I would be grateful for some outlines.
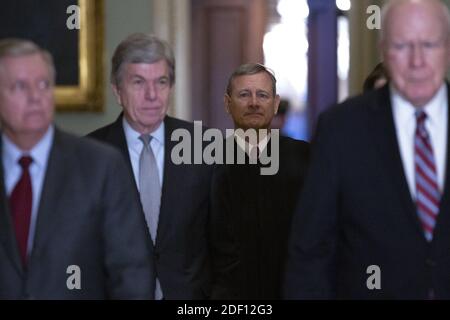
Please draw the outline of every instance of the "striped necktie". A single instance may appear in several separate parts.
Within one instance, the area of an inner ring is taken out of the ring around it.
[[[440,193],[438,185],[437,174],[434,156],[430,138],[425,126],[425,121],[427,116],[424,111],[420,110],[416,112],[416,128],[414,140],[414,156],[415,172],[416,194],[416,203],[418,216],[424,231],[425,238],[430,242],[433,237],[433,232],[435,225],[437,216],[439,212]]]

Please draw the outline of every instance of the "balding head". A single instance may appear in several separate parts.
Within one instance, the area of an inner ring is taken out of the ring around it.
[[[389,0],[386,4],[382,9],[381,16],[381,20],[380,41],[382,42],[386,36],[386,32],[389,28],[389,21],[391,20],[392,14],[398,10],[402,11],[404,6],[415,6],[419,8],[422,7],[422,8],[418,10],[433,10],[436,18],[440,20],[444,29],[444,32],[450,35],[450,12],[448,7],[442,1],[438,0]]]
[[[427,104],[434,96],[443,84],[450,60],[450,15],[448,9],[440,0],[391,0],[383,10],[382,31],[380,45],[386,67],[391,77],[391,83],[400,95],[416,107],[421,107]]]

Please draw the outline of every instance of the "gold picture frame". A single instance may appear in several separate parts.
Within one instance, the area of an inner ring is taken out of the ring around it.
[[[99,112],[103,110],[104,100],[104,64],[103,57],[104,25],[104,0],[78,0],[80,25],[78,37],[78,65],[79,81],[77,85],[57,85],[55,91],[55,100],[58,111],[90,111]]]

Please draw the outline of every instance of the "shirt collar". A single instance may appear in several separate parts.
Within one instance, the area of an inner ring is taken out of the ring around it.
[[[445,113],[447,106],[447,87],[445,83],[444,83],[435,95],[422,109],[427,115],[427,120],[431,126],[436,126],[443,117],[445,117]],[[392,93],[391,98],[393,108],[393,112],[399,117],[396,118],[400,120],[399,127],[401,128],[404,123],[414,119],[415,121],[415,114],[418,109],[414,106],[408,101],[400,95],[396,89],[391,85],[390,89]]]
[[[7,165],[16,165],[19,159],[24,155],[30,155],[33,159],[33,164],[37,165],[40,169],[45,168],[49,155],[51,147],[53,143],[54,135],[54,127],[52,124],[47,131],[38,143],[29,151],[25,152],[18,147],[4,134],[2,134],[2,148],[3,156]]]
[[[248,142],[244,141],[246,140],[238,134],[238,131],[235,131],[234,134],[236,142],[241,149],[245,151],[246,149],[246,145],[248,144],[250,148],[249,147],[249,152],[251,151],[250,149],[254,147],[253,145]],[[267,145],[270,138],[270,131],[258,144],[258,150],[261,152]]]
[[[131,127],[131,126],[128,122],[125,117],[122,118],[123,125],[125,136],[127,143],[128,147],[140,152],[142,148],[142,142],[139,138],[141,134]],[[152,140],[156,141],[164,147],[164,134],[165,126],[163,120],[157,129],[151,133]]]

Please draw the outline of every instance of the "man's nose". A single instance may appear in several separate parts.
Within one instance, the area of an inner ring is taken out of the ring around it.
[[[412,66],[415,67],[419,67],[423,66],[424,62],[424,53],[423,46],[420,44],[413,44],[411,50],[411,54],[410,61]]]
[[[32,102],[39,102],[41,99],[43,94],[44,94],[43,90],[38,86],[40,85],[30,85],[28,88],[28,99]]]
[[[153,83],[149,83],[146,88],[145,94],[145,98],[149,100],[155,100],[157,96],[157,93],[155,85]]]
[[[256,94],[252,94],[250,100],[250,106],[254,108],[258,108],[259,107],[259,103],[257,97],[257,95]]]

